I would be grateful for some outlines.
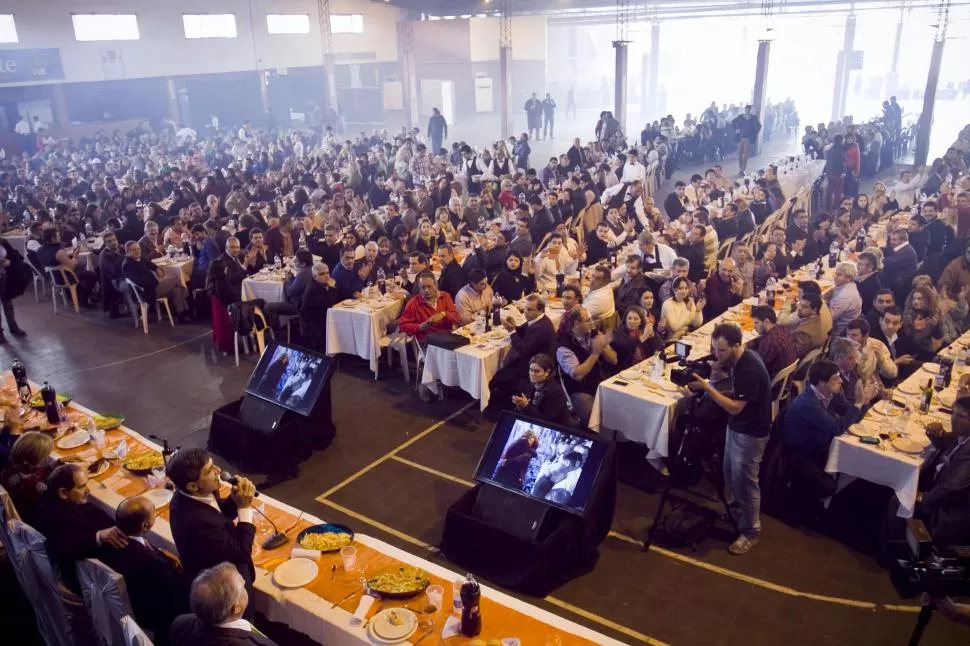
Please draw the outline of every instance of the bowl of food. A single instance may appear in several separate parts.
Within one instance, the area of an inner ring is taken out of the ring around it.
[[[117,415],[99,415],[101,414],[92,416],[97,429],[102,430],[109,430],[117,428],[121,426],[125,419],[123,416]]]
[[[383,598],[396,599],[410,598],[423,592],[430,584],[429,575],[421,569],[411,566],[399,566],[385,569],[366,581],[366,585],[369,590],[378,594]]]
[[[157,452],[149,452],[130,457],[123,463],[123,467],[127,470],[138,475],[148,475],[153,469],[164,466],[164,459],[161,453]]]
[[[325,523],[306,528],[298,534],[297,541],[298,545],[305,549],[318,550],[322,552],[335,552],[350,544],[354,538],[354,532],[346,526],[332,523]]]
[[[40,392],[36,392],[29,400],[28,402],[31,407],[39,410],[43,410],[45,406],[43,399]],[[66,406],[72,401],[71,395],[65,393],[56,393],[56,401]]]

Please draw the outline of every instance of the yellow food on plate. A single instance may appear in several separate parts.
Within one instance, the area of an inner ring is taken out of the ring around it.
[[[367,587],[376,592],[388,594],[407,594],[419,592],[425,589],[430,583],[428,576],[425,572],[417,568],[408,566],[403,566],[387,570],[368,580]]]
[[[114,416],[109,416],[95,415],[93,419],[97,428],[101,430],[110,430],[118,427],[123,423],[123,418]]]
[[[307,534],[300,541],[301,548],[324,551],[333,551],[348,545],[352,542],[352,538],[350,534],[333,532]]]
[[[392,611],[389,614],[388,622],[393,626],[398,626],[403,625],[404,622],[396,612]]]
[[[156,467],[164,466],[164,460],[162,454],[153,452],[130,458],[123,464],[126,469],[137,471],[146,470],[150,470]]]

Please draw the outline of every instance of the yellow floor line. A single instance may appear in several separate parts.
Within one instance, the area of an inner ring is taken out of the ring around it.
[[[317,501],[323,502],[323,500],[381,464],[408,447],[436,430],[454,418],[465,412],[468,408],[478,403],[473,401],[467,404],[454,413],[427,428],[383,456],[375,460],[369,464],[317,497]]]
[[[881,607],[885,610],[907,612],[919,611],[918,607],[888,605],[805,592],[721,567],[654,545],[650,550],[668,558],[743,582],[787,595],[856,608],[873,610]],[[393,460],[420,470],[468,487],[476,486],[474,482],[463,479],[393,454]],[[608,534],[614,538],[642,548],[642,541],[626,535],[612,531]]]
[[[573,605],[554,597],[548,596],[542,600],[586,619],[651,646],[669,646],[665,643],[654,639],[644,634],[596,614]],[[410,535],[404,533],[376,520],[327,499],[317,498],[319,502],[359,521],[370,525],[415,546],[434,553],[439,552],[438,548]]]
[[[475,486],[476,483],[471,481],[460,478],[410,460],[394,454],[391,459],[395,461],[436,476],[440,478],[445,479],[470,488]]]

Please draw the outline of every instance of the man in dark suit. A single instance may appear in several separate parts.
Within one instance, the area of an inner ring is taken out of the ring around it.
[[[783,430],[783,441],[788,471],[800,510],[811,514],[818,513],[822,499],[834,495],[837,487],[833,476],[825,472],[825,466],[832,439],[844,433],[849,426],[860,419],[863,402],[851,405],[842,392],[843,382],[839,368],[835,363],[827,360],[820,360],[811,365],[808,372],[808,387],[793,400],[786,411]]]
[[[614,300],[617,312],[622,313],[634,305],[638,305],[642,294],[648,287],[642,272],[642,258],[637,255],[629,255],[625,261],[626,273],[614,290]]]
[[[922,363],[916,359],[922,350],[913,342],[902,328],[903,315],[901,310],[895,306],[889,306],[882,311],[876,327],[871,327],[871,337],[883,343],[889,351],[892,358],[898,369],[897,383],[901,382],[914,372]]]
[[[904,229],[896,229],[890,233],[890,245],[886,248],[881,279],[881,283],[886,287],[894,290],[897,302],[904,302],[910,290],[909,282],[916,273],[918,261],[916,250],[909,243],[908,232]]]
[[[123,575],[127,573],[119,566],[114,557],[129,544],[128,538],[114,523],[108,515],[89,501],[88,474],[86,468],[70,463],[59,466],[53,470],[47,480],[47,489],[35,518],[36,528],[47,540],[47,552],[52,561],[57,564],[65,583],[76,592],[80,592],[74,565],[76,561],[91,558],[97,558]]]
[[[295,252],[298,248],[298,239],[297,234],[293,231],[291,215],[283,215],[280,219],[279,225],[266,231],[264,237],[264,241],[268,249],[268,260],[273,261],[277,255],[282,258],[295,255]]]
[[[444,244],[439,246],[437,251],[440,264],[440,274],[438,282],[438,286],[439,290],[446,292],[454,299],[458,292],[464,287],[467,282],[462,266],[456,260],[452,246],[449,244]]]
[[[225,253],[213,260],[209,267],[207,278],[207,286],[212,294],[218,297],[223,305],[240,302],[242,293],[242,282],[249,275],[241,260],[241,246],[237,238],[231,237],[227,241],[225,247]]]
[[[529,229],[531,221],[528,215],[522,214],[517,219],[514,234],[508,246],[509,252],[517,254],[524,258],[532,256],[535,248],[535,242],[532,238]]]
[[[688,279],[695,283],[707,276],[705,269],[705,244],[706,228],[702,225],[693,225],[687,243],[683,245],[674,245],[674,248],[680,258],[685,259],[689,262],[689,270],[687,275]]]
[[[187,597],[188,587],[177,559],[153,546],[146,538],[155,521],[155,505],[145,497],[133,497],[125,500],[118,507],[116,514],[117,525],[129,539],[127,546],[116,554],[115,562],[122,563],[125,571],[138,574],[134,576],[126,576],[126,584],[133,611],[139,625],[153,631],[155,644],[166,644],[173,619],[188,610]]]
[[[338,302],[345,300],[359,297],[364,286],[357,270],[354,269],[354,249],[347,247],[342,250],[340,262],[334,269],[332,275],[336,285],[337,297]]]
[[[131,241],[125,244],[126,257],[122,264],[122,274],[125,279],[131,281],[139,288],[144,299],[150,306],[154,304],[157,298],[167,297],[181,322],[186,321],[188,308],[187,301],[188,294],[186,289],[178,284],[178,279],[165,273],[164,269],[157,266],[143,255],[143,248],[139,243]]]
[[[792,215],[792,221],[786,232],[786,241],[794,251],[795,244],[799,242],[799,257],[797,261],[791,263],[792,269],[814,262],[819,256],[819,249],[813,232],[809,230],[809,215],[805,209],[797,209]]]
[[[534,194],[529,200],[529,208],[531,215],[530,236],[535,244],[541,246],[546,236],[554,231],[555,227],[555,222],[552,215],[544,205],[541,198]]]
[[[314,237],[310,239],[308,246],[311,253],[321,257],[323,262],[333,271],[339,263],[341,252],[343,245],[339,233],[339,228],[333,224],[328,224],[324,227],[323,238]],[[388,233],[394,230],[391,228],[387,228]]]
[[[245,582],[247,592],[251,593],[255,570],[251,556],[255,534],[252,504],[256,489],[251,481],[241,477],[232,488],[230,497],[223,499],[218,496],[221,483],[219,476],[221,469],[213,463],[212,458],[205,449],[192,448],[178,451],[169,461],[166,473],[178,489],[170,505],[170,520],[173,537],[187,576],[193,578],[203,570],[227,561],[233,564]],[[247,617],[253,617],[253,608],[248,606],[243,614]]]
[[[177,617],[171,626],[170,639],[171,646],[276,646],[274,642],[261,633],[244,617],[250,598],[246,583],[231,563],[222,562],[209,569],[204,570],[193,580],[189,600],[192,613]]]
[[[877,258],[871,253],[860,253],[857,257],[857,262],[858,274],[856,278],[857,287],[862,301],[862,312],[865,316],[874,305],[874,300],[877,293],[881,290],[882,286],[879,274],[877,270]]]
[[[517,327],[512,317],[507,317],[502,326],[510,333],[511,349],[502,368],[498,370],[489,385],[491,395],[490,402],[485,414],[489,416],[497,415],[501,410],[509,408],[510,396],[521,393],[523,385],[528,382],[528,361],[536,354],[553,354],[556,346],[556,331],[551,321],[545,314],[546,303],[537,295],[533,294],[526,298],[524,315],[526,322]]]

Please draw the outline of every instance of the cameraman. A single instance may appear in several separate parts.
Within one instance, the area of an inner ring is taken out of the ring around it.
[[[760,533],[760,507],[759,468],[769,437],[771,425],[771,392],[768,372],[759,356],[742,344],[742,330],[734,323],[721,323],[715,327],[712,336],[712,349],[716,360],[715,367],[729,372],[733,380],[732,396],[721,393],[706,379],[694,374],[694,388],[703,389],[714,402],[728,413],[728,418],[723,462],[726,502],[741,533],[728,549],[730,553],[736,555],[744,554],[757,544]]]

